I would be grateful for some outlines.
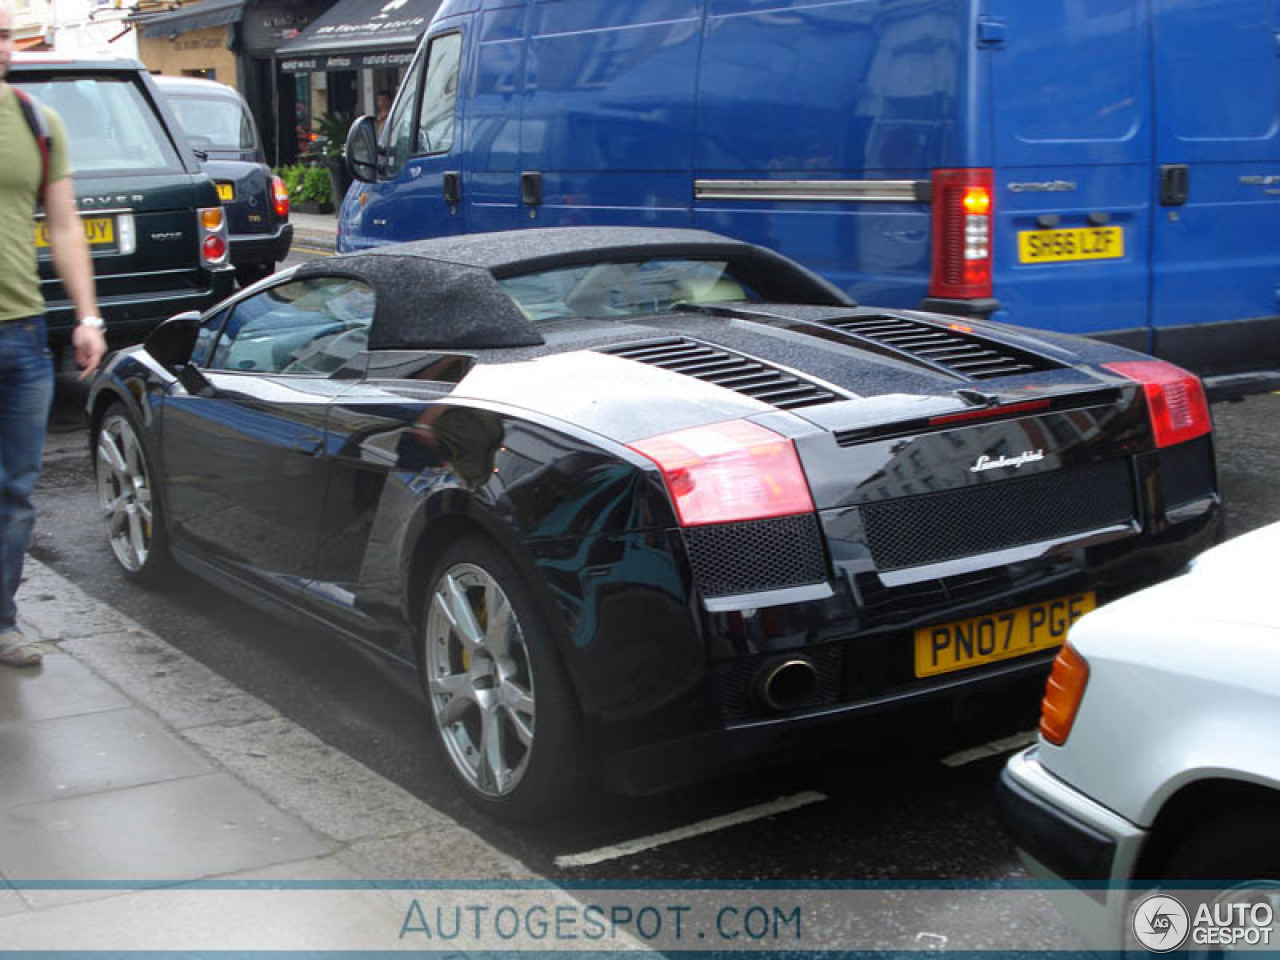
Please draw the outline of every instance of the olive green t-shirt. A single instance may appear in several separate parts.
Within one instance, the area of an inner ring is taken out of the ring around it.
[[[41,159],[36,140],[26,122],[17,98],[7,83],[0,81],[0,322],[41,314],[45,309],[38,278],[34,227],[36,199],[41,178]],[[69,175],[66,134],[60,119],[52,110],[44,109],[51,141],[49,180],[53,182]]]

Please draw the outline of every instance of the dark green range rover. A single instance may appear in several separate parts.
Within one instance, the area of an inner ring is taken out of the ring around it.
[[[203,309],[230,294],[235,278],[230,264],[226,221],[214,183],[204,174],[193,151],[144,66],[135,60],[73,60],[54,54],[14,54],[7,79],[59,114],[65,126],[77,199],[93,259],[99,305],[114,347],[137,340],[163,319],[186,310]],[[40,267],[52,347],[67,344],[75,320],[73,308],[53,273],[41,213],[37,221],[36,243],[43,248]]]

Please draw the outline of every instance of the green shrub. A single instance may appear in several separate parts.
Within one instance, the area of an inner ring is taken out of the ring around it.
[[[333,203],[331,184],[328,169],[320,166],[307,167],[299,188],[299,201],[308,201],[323,205]]]
[[[332,204],[333,200],[328,170],[323,166],[310,166],[303,164],[294,164],[279,168],[276,172],[282,178],[292,203],[310,202],[322,205]]]

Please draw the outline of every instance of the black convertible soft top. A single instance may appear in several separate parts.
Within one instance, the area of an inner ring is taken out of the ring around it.
[[[488,349],[536,346],[545,342],[538,330],[497,283],[498,279],[587,263],[662,257],[727,260],[748,268],[757,290],[766,300],[823,305],[852,305],[852,301],[822,278],[772,251],[701,230],[634,227],[559,227],[437,238],[398,244],[306,263],[297,268],[293,276],[342,275],[361,278],[375,290],[375,307],[369,349]]]

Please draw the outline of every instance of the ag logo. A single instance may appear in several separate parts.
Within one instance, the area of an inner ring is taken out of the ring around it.
[[[1132,923],[1133,931],[1138,941],[1151,952],[1164,953],[1177,949],[1185,940],[1189,930],[1190,918],[1186,909],[1180,901],[1168,895],[1153,895],[1142,901],[1135,910]]]

